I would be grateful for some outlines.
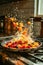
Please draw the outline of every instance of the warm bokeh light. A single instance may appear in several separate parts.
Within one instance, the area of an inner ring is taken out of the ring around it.
[[[14,17],[10,18],[11,21],[16,21],[16,18],[12,18]]]

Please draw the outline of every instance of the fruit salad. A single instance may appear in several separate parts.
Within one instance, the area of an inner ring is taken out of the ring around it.
[[[4,43],[4,47],[8,48],[17,49],[29,49],[36,48],[40,45],[39,42],[34,42],[30,44],[29,45],[28,41],[16,40],[18,41],[10,41],[5,44]]]

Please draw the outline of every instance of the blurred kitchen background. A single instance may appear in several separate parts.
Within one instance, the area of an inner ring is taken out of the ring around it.
[[[0,2],[0,16],[4,16],[3,15],[10,17],[11,16],[15,16],[19,18],[23,18],[21,19],[25,18],[29,18],[30,16],[34,16],[34,0],[6,0],[8,1],[4,0]]]
[[[37,36],[43,37],[43,11],[42,13],[43,7],[42,8],[43,4],[43,2],[42,4],[43,0],[39,1],[41,0],[1,0],[0,3],[0,23],[1,21],[0,26],[3,26],[3,21],[4,19],[5,21],[5,17],[9,17],[7,18],[11,17],[15,17],[19,20],[23,20],[24,21],[28,20],[33,21],[34,25],[33,23],[34,29],[33,27],[34,33],[34,35]],[[3,31],[1,27],[0,30],[2,30],[1,33]],[[35,17],[36,17],[36,18],[35,19]],[[32,19],[31,20],[31,18],[32,18]],[[2,19],[3,19],[3,20],[2,20]]]

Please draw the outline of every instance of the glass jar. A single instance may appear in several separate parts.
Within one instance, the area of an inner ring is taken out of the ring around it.
[[[33,37],[41,37],[40,32],[41,34],[41,17],[34,17],[32,18],[31,19],[32,24],[33,28],[32,26],[33,33]]]
[[[33,37],[33,17],[30,17],[30,23],[31,21],[30,30],[30,36]]]

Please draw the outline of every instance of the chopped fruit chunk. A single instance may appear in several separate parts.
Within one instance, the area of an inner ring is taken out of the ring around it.
[[[22,31],[22,27],[17,27],[18,29],[18,31]]]
[[[22,44],[22,41],[20,40],[19,39],[18,44]]]
[[[29,25],[32,23],[29,21],[26,23]]]
[[[27,46],[27,48],[31,48],[31,46]]]
[[[25,46],[21,46],[21,48],[25,48]]]
[[[18,23],[13,22],[13,26],[16,27],[18,26]]]
[[[19,44],[18,47],[19,48],[23,47]]]
[[[7,42],[7,43],[3,45],[7,48],[9,47],[10,48],[18,48],[23,49],[30,48],[28,49],[32,48],[35,48],[39,46],[39,42],[35,42],[30,44],[29,45],[27,40],[25,41],[21,40],[16,41],[14,42],[15,41],[11,42]]]

